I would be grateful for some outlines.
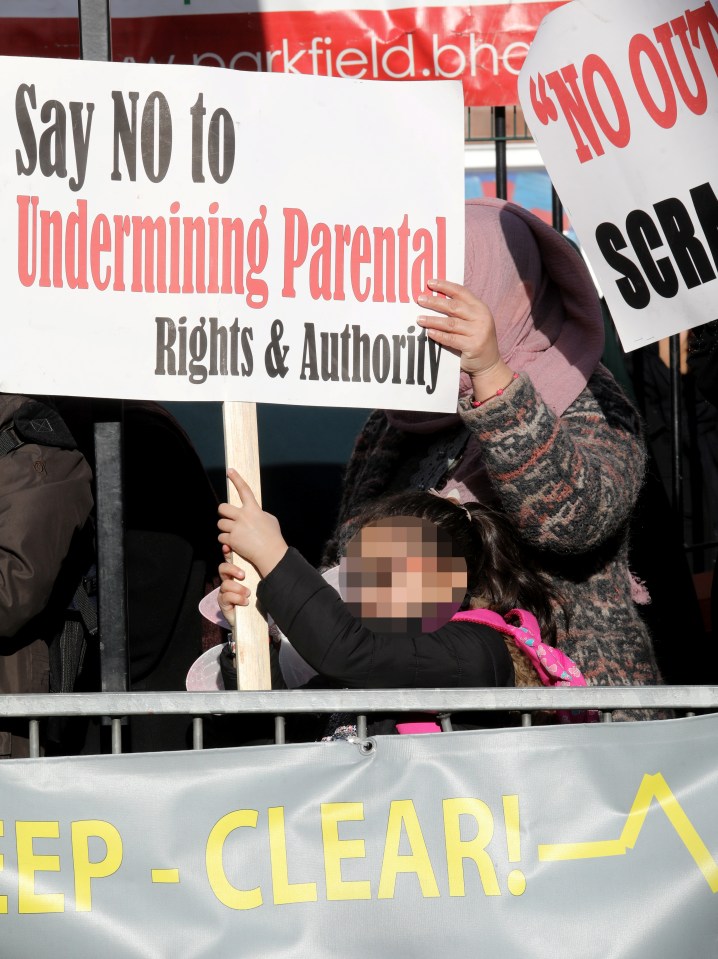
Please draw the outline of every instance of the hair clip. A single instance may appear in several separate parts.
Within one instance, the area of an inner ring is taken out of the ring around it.
[[[461,501],[459,492],[457,488],[454,488],[445,494],[440,492],[434,488],[430,488],[426,491],[444,500],[450,501],[463,510],[469,520],[473,521],[472,513],[465,504]]]

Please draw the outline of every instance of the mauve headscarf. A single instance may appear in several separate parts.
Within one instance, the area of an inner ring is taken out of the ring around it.
[[[603,318],[597,294],[589,273],[581,257],[563,236],[527,210],[510,202],[492,198],[483,198],[465,202],[465,268],[464,285],[488,305],[494,317],[500,354],[511,370],[526,373],[547,405],[560,416],[582,391],[601,358],[604,340]],[[432,432],[456,422],[457,414],[435,414],[386,411],[390,421],[396,427],[414,432]],[[471,390],[469,377],[462,373],[458,395],[468,394]]]

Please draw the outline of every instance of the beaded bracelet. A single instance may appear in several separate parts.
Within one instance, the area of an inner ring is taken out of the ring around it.
[[[472,399],[471,404],[473,408],[478,408],[497,396],[501,396],[504,392],[511,384],[515,380],[519,377],[519,373],[514,371],[510,382],[505,387],[498,389],[495,393],[483,400],[477,401]]]

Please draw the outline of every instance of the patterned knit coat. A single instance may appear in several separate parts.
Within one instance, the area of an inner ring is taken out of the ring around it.
[[[637,685],[661,683],[649,635],[634,603],[627,557],[629,521],[643,480],[646,456],[638,414],[606,368],[599,366],[580,395],[559,418],[541,400],[527,375],[522,373],[503,393],[475,410],[467,399],[459,402],[460,419],[471,435],[463,454],[464,463],[475,462],[481,466],[461,481],[472,500],[498,503],[553,577],[569,617],[558,616],[558,644],[579,666],[590,685]],[[328,566],[337,562],[344,544],[353,532],[351,520],[365,502],[410,487],[416,464],[453,449],[450,432],[416,435],[393,429],[383,411],[373,412],[358,438],[347,471],[337,531],[324,556]],[[448,463],[441,485],[451,489],[453,472],[461,469]]]

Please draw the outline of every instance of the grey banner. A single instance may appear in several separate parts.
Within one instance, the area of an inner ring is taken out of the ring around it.
[[[60,957],[171,959],[258,957],[265,959],[398,959],[551,957],[555,959],[714,959],[718,952],[718,771],[715,760],[718,715],[650,723],[602,724],[381,738],[368,743],[329,743],[177,753],[18,761],[0,763],[0,954],[3,959],[56,959]]]

